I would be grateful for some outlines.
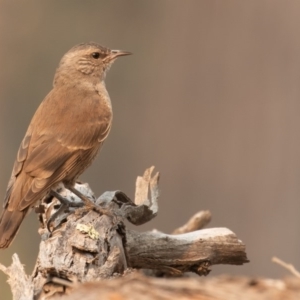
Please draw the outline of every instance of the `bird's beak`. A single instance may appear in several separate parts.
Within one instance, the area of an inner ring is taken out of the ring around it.
[[[111,50],[110,54],[108,55],[106,59],[109,61],[112,61],[118,57],[121,56],[131,55],[133,53],[129,52],[120,50]]]

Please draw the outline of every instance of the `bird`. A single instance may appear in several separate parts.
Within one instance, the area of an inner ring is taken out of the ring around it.
[[[55,191],[55,187],[62,184],[69,190],[76,192],[74,185],[79,176],[90,166],[110,131],[113,115],[111,101],[105,85],[105,77],[112,64],[118,57],[131,54],[130,52],[119,50],[111,50],[96,43],[90,42],[77,45],[70,49],[62,58],[56,70],[52,89],[40,104],[31,121],[19,148],[4,199],[3,210],[0,216],[0,249],[5,249],[11,244],[24,218],[33,207],[46,196]]]

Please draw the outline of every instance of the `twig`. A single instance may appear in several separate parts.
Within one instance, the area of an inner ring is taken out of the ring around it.
[[[283,261],[280,259],[276,257],[273,257],[272,260],[272,262],[276,263],[289,271],[298,278],[300,278],[300,274],[292,264],[288,264]]]
[[[181,234],[190,232],[202,229],[203,228],[211,221],[211,215],[210,211],[199,211],[199,212],[192,216],[187,222],[187,223],[180,227],[174,230],[172,234]]]
[[[53,283],[60,284],[60,285],[72,288],[74,288],[75,285],[73,285],[75,284],[67,280],[57,277],[52,277],[51,280]]]

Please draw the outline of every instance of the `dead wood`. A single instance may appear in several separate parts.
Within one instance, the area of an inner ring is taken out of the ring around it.
[[[127,243],[126,247],[130,264],[133,268],[153,269],[162,271],[171,275],[181,275],[185,272],[193,272],[199,275],[207,275],[210,271],[210,266],[218,264],[225,264],[240,265],[248,262],[245,251],[245,246],[242,242],[238,240],[235,234],[226,228],[212,228],[179,235],[168,235],[157,231],[153,232],[140,233],[127,230]]]
[[[124,224],[125,219],[136,225],[147,222],[157,215],[158,207],[157,201],[159,196],[159,174],[152,176],[153,167],[146,170],[142,177],[138,177],[136,185],[135,202],[121,191],[107,192],[96,200],[88,185],[79,183],[75,186],[78,190],[96,204],[101,210],[82,207],[80,199],[73,194],[61,187],[56,191],[61,195],[74,203],[73,207],[62,207],[56,198],[47,197],[40,208],[40,215],[41,227],[39,231],[41,238],[40,248],[35,268],[31,277],[26,277],[25,273],[20,268],[21,264],[15,255],[12,267],[6,268],[2,266],[2,270],[9,276],[12,290],[21,285],[18,281],[23,280],[22,289],[28,295],[34,295],[35,299],[52,299],[53,296],[62,295],[70,292],[76,284],[121,276],[130,268],[139,269],[150,269],[158,271],[162,274],[179,276],[186,272],[193,272],[199,275],[208,275],[211,265],[220,264],[229,264],[238,265],[248,262],[245,250],[245,246],[228,228],[217,228],[197,230],[210,220],[210,212],[204,212],[196,215],[178,231],[184,234],[169,235],[156,231],[140,233],[131,230],[127,230]],[[19,265],[18,277],[13,273],[14,265]],[[14,300],[22,299],[18,293],[14,293]],[[103,209],[110,212],[106,214],[98,213]]]
[[[300,283],[299,279],[289,277],[283,280],[275,280],[259,278],[234,277],[224,276],[203,279],[199,278],[189,278],[171,279],[146,277],[139,274],[133,274],[123,278],[119,278],[114,280],[106,280],[98,282],[87,283],[75,288],[69,295],[63,297],[54,299],[69,300],[106,300],[104,299],[132,300],[196,300],[291,300],[300,299]]]
[[[105,280],[82,283],[73,283],[57,278],[52,278],[52,286],[49,286],[49,290],[48,299],[59,300],[109,300],[113,299],[124,300],[169,300],[173,299],[184,300],[188,299],[195,300],[222,300],[226,299],[235,300],[289,300],[300,299],[300,280],[295,277],[288,277],[282,280],[276,280],[272,279],[223,276],[208,278],[179,278],[173,279],[146,277],[137,272],[131,273],[127,271],[124,276],[110,280]],[[13,290],[14,294],[14,298],[25,300],[32,299],[33,294],[27,294],[31,282],[23,278],[24,272],[23,268],[16,254],[13,257],[13,266],[10,267],[16,284],[19,276],[19,288],[17,284]],[[50,298],[50,290],[55,296]]]

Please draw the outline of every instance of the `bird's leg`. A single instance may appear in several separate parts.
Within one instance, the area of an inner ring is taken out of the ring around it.
[[[63,212],[70,207],[82,207],[83,205],[83,203],[74,202],[70,201],[62,196],[57,192],[54,190],[50,190],[48,197],[55,197],[61,204],[58,210],[52,215],[51,216],[47,222],[47,224],[46,225],[49,232],[52,232],[50,228],[52,222]]]
[[[71,192],[81,199],[86,207],[91,208],[100,213],[103,214],[110,216],[113,216],[111,212],[107,209],[101,207],[97,205],[93,202],[87,197],[84,195],[73,186],[71,185],[65,185],[66,189],[70,190]]]

